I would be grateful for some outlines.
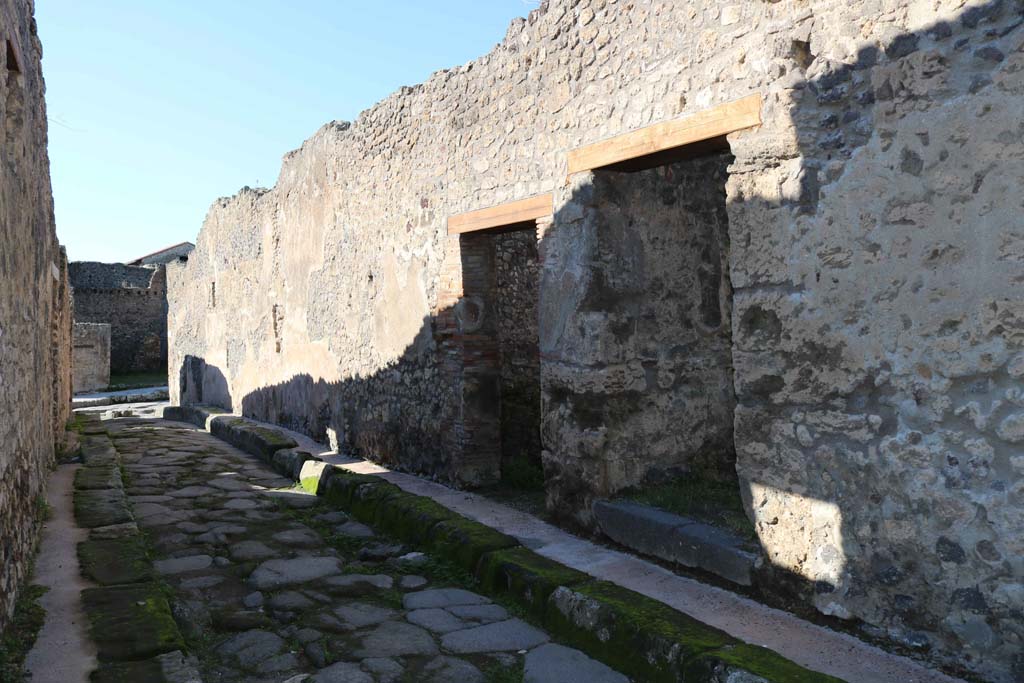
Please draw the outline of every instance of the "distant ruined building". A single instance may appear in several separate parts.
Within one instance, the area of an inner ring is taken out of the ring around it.
[[[76,391],[103,389],[108,385],[110,374],[152,373],[167,371],[167,322],[166,267],[168,263],[186,261],[194,245],[184,242],[137,259],[127,264],[88,262],[71,262],[70,276],[74,294],[76,333],[75,354],[82,372],[76,372]],[[107,366],[107,382],[103,381],[103,363]],[[109,331],[96,327],[109,324]]]
[[[730,487],[756,531],[756,558],[735,577],[761,596],[786,595],[927,657],[999,682],[1024,680],[1024,203],[1024,5],[1018,0],[919,0],[730,2],[714,0],[551,0],[513,26],[492,53],[388,97],[352,123],[331,122],[286,158],[274,189],[245,189],[212,205],[189,261],[168,265],[169,355],[175,402],[209,403],[306,432],[347,452],[468,487],[491,484],[524,467],[542,466],[548,509],[560,522],[588,530],[607,529],[601,501],[675,481]]]

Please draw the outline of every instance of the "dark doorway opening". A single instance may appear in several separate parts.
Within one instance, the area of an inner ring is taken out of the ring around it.
[[[459,306],[463,341],[463,422],[467,430],[468,442],[478,456],[487,454],[501,470],[496,478],[505,486],[540,489],[544,483],[541,467],[540,416],[541,400],[538,313],[540,270],[536,223],[531,221],[460,235],[463,272],[463,296]]]
[[[726,186],[732,155],[723,137],[701,145],[642,158],[594,171],[595,201],[591,210],[601,235],[599,260],[607,264],[605,285],[592,293],[592,307],[605,310],[616,337],[617,365],[643,368],[644,382],[608,396],[604,409],[612,471],[623,477],[610,487],[633,500],[726,527],[749,537],[750,526],[744,512],[738,482],[733,436],[735,407],[732,354],[732,290],[729,272],[729,241]]]

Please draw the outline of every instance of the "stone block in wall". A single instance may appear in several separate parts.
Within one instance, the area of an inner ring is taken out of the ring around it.
[[[101,323],[76,323],[73,332],[73,385],[75,393],[103,390],[110,385],[110,361],[111,325]]]

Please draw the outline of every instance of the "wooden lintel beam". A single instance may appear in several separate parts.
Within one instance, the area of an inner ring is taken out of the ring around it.
[[[553,212],[553,195],[549,193],[500,205],[449,217],[448,222],[448,234],[453,235],[499,227],[530,221],[534,221],[545,216],[550,216]]]
[[[761,121],[761,94],[753,95],[681,118],[653,125],[570,151],[568,155],[568,170],[569,174],[606,167],[626,161],[722,136],[734,132],[759,125]]]

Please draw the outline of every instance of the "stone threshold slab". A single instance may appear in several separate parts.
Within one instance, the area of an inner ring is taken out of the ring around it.
[[[727,530],[661,510],[629,501],[598,500],[594,502],[592,510],[601,532],[616,543],[638,553],[688,567],[701,569],[744,587],[753,585],[757,555],[745,549],[742,540]]]
[[[338,466],[352,473],[377,476],[409,493],[429,498],[452,511],[515,538],[526,548],[568,567],[648,597],[747,643],[769,649],[799,665],[851,682],[862,683],[966,683],[959,679],[927,667],[915,660],[882,650],[851,635],[831,630],[718,587],[704,584],[627,553],[604,547],[578,537],[528,514],[472,493],[458,490],[408,474],[389,470],[375,463],[339,455],[305,435],[272,424],[249,420],[254,424],[276,430],[298,444],[297,448],[328,464]],[[192,408],[192,412],[202,412],[202,408]],[[184,419],[194,424],[199,421]]]

